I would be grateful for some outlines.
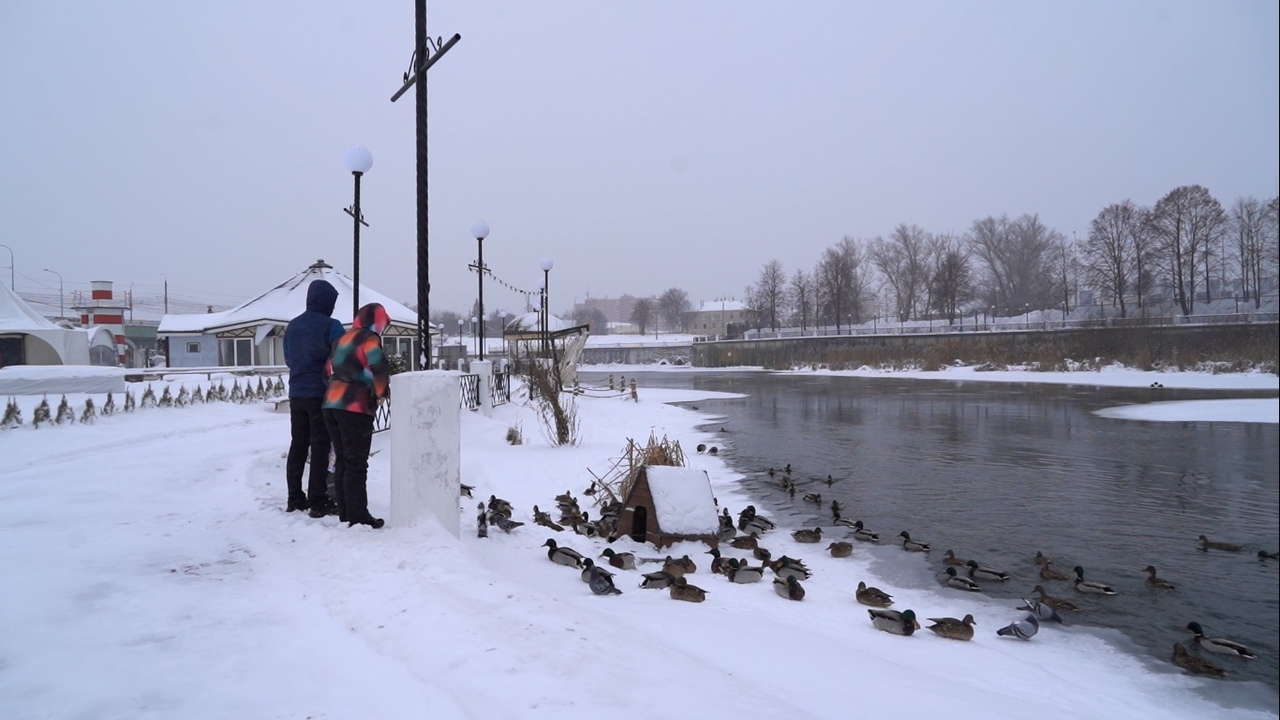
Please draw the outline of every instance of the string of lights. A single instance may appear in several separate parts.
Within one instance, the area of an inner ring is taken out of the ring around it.
[[[485,272],[491,279],[510,291],[526,296],[528,298],[539,297],[541,294],[541,290],[528,291],[515,286],[503,280],[494,274],[486,267]],[[468,266],[473,273],[476,269],[474,264]]]

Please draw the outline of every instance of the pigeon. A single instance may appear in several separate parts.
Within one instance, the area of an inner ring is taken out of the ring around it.
[[[1027,614],[1023,619],[1017,620],[1007,626],[996,631],[998,636],[1010,637],[1028,641],[1038,632],[1039,626],[1039,621],[1035,615],[1031,614]]]
[[[1063,624],[1064,622],[1062,618],[1055,609],[1034,599],[1024,598],[1021,600],[1024,604],[1015,608],[1021,610],[1026,610],[1037,617],[1040,621],[1048,621]]]
[[[477,538],[487,538],[487,515],[484,503],[482,502],[478,504],[479,512],[477,518]]]
[[[472,492],[474,490],[474,486],[472,486],[465,484],[460,484],[460,496],[473,497]]]
[[[596,595],[619,595],[623,592],[615,587],[611,578],[599,567],[591,566],[588,584],[592,592]]]
[[[524,524],[523,522],[511,520],[508,516],[501,514],[491,514],[491,522],[496,525],[505,532],[509,533],[514,529]]]

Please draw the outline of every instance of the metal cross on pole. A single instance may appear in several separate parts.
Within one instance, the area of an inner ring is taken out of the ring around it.
[[[411,72],[405,73],[403,86],[390,98],[394,103],[412,86],[417,85],[415,94],[417,191],[417,330],[419,350],[419,369],[430,367],[429,278],[428,168],[427,80],[426,71],[461,39],[458,33],[444,43],[430,41],[426,29],[426,0],[415,0],[415,47],[411,63]],[[429,43],[435,51],[433,55],[428,52]]]

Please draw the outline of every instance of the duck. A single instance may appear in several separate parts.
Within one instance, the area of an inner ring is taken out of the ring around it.
[[[1114,590],[1106,584],[1095,581],[1086,581],[1084,578],[1084,571],[1082,566],[1077,565],[1074,570],[1077,577],[1075,584],[1077,590],[1081,592],[1111,596],[1117,594]]]
[[[1210,549],[1231,552],[1239,552],[1244,546],[1237,544],[1224,542],[1210,541],[1205,535],[1201,534],[1198,538],[1201,544],[1201,549],[1206,552]]]
[[[977,623],[971,614],[966,614],[964,618],[959,620],[951,617],[933,618],[928,619],[932,624],[927,628],[943,638],[965,641],[971,640],[974,634],[973,626]]]
[[[1063,620],[1056,610],[1048,605],[1029,598],[1022,598],[1023,605],[1015,608],[1021,610],[1028,610],[1033,614],[1041,621],[1047,621],[1056,622],[1060,624],[1065,624]]]
[[[1040,566],[1039,576],[1040,574],[1041,579],[1050,581],[1057,580],[1069,580],[1068,576],[1052,567],[1051,563],[1047,562],[1047,561]]]
[[[674,562],[680,565],[684,572],[689,574],[696,573],[697,567],[693,560],[689,556],[687,553],[680,558],[674,560]]]
[[[827,549],[830,553],[832,557],[841,558],[850,557],[853,550],[853,545],[848,542],[832,542]]]
[[[834,484],[835,480],[829,473],[824,482],[828,485],[828,487],[832,486]]]
[[[792,467],[789,463],[785,465],[784,470],[785,474],[791,475],[792,471]]]
[[[572,523],[572,528],[576,533],[585,537],[595,537],[599,534],[596,526],[590,522],[588,512],[582,512],[580,516],[580,521]]]
[[[707,449],[707,454],[715,456],[718,455],[718,447],[712,446]],[[699,599],[698,602],[702,602]]]
[[[946,577],[945,581],[948,586],[956,589],[973,592],[979,592],[981,589],[978,583],[972,579],[964,576],[958,575],[954,567],[948,567],[946,570]]]
[[[475,486],[464,484],[460,484],[460,497],[464,496],[470,498],[474,497],[473,496],[472,492],[475,488]]]
[[[744,560],[740,563],[736,562],[731,566],[727,572],[727,577],[731,582],[739,584],[747,584],[760,581],[764,576],[766,568],[763,566],[748,566]]]
[[[1280,559],[1280,551],[1275,552],[1271,552],[1261,549],[1257,551],[1257,556],[1260,562],[1264,562],[1269,559],[1273,560]]]
[[[1146,586],[1154,589],[1175,590],[1176,588],[1174,584],[1157,576],[1157,572],[1153,565],[1148,565],[1142,571],[1149,574],[1145,581]]]
[[[776,575],[783,576],[793,575],[799,579],[807,579],[811,576],[811,572],[801,560],[790,558],[784,555],[777,560],[771,562],[769,565]]]
[[[966,564],[969,568],[968,572],[969,576],[975,579],[998,581],[1008,581],[1011,577],[1006,573],[994,568],[979,565],[976,560],[969,559]]]
[[[1192,674],[1215,678],[1223,678],[1226,674],[1225,670],[1208,660],[1197,656],[1190,655],[1185,647],[1180,643],[1175,643],[1173,647],[1172,662]]]
[[[730,566],[730,563],[734,562],[734,558],[726,558],[722,557],[720,552],[717,548],[713,548],[705,553],[713,556],[710,565],[710,571],[714,574],[726,574]]]
[[[1016,620],[1010,624],[996,631],[998,636],[1016,638],[1024,641],[1028,641],[1038,632],[1039,626],[1039,621],[1035,614],[1027,614],[1022,619]]]
[[[758,537],[755,535],[747,535],[733,538],[729,541],[729,545],[734,548],[743,550],[750,549],[755,550],[758,546]]]
[[[706,444],[700,442],[696,447],[696,452],[700,454],[705,452],[707,448]]]
[[[836,500],[831,500],[831,510],[833,521],[837,521],[842,517],[843,506]]]
[[[821,527],[816,527],[812,530],[804,529],[797,530],[792,533],[792,537],[796,542],[805,543],[816,543],[820,542],[822,535]]]
[[[771,553],[767,548],[761,547],[756,547],[752,552],[753,557],[758,560],[767,565],[771,562]]]
[[[655,571],[657,572],[647,573],[642,576],[642,581],[639,586],[641,589],[662,589],[670,587],[676,579],[673,575],[664,571]]]
[[[867,610],[875,628],[896,635],[909,636],[913,634],[915,630],[920,628],[913,611],[909,609],[900,612],[892,610],[875,608]]]
[[[562,532],[565,528],[554,521],[548,513],[544,511],[540,511],[537,505],[533,506],[535,524],[551,529],[557,532]]]
[[[670,556],[667,556],[664,561],[662,571],[667,573],[675,577],[681,577],[687,572],[683,564]]]
[[[581,568],[584,558],[581,554],[569,547],[558,547],[554,539],[549,539],[542,545],[548,547],[547,556],[551,561],[559,564]]]
[[[860,541],[878,543],[880,539],[879,535],[865,528],[861,520],[854,522],[853,526],[855,539]]]
[[[1055,597],[1048,594],[1044,589],[1042,585],[1036,585],[1033,591],[1040,595],[1040,602],[1057,610],[1078,610],[1079,608],[1073,603],[1067,600]]]
[[[833,524],[837,525],[841,525],[852,529],[856,529],[856,525],[855,521],[841,515],[834,518]]]
[[[738,526],[738,530],[745,530],[747,525],[757,514],[756,508],[752,505],[748,505],[739,513]]]
[[[756,516],[749,521],[745,529],[746,533],[757,536],[762,535],[775,528],[776,524],[769,520],[761,516]]]
[[[492,513],[500,513],[509,517],[513,514],[511,503],[509,501],[499,498],[492,494],[488,502],[488,510]]]
[[[966,566],[966,561],[955,556],[953,550],[949,549],[944,554],[943,559],[946,564],[956,566]]]
[[[795,576],[789,575],[785,577],[780,576],[775,578],[773,582],[773,586],[776,594],[783,598],[795,601],[800,601],[804,599],[805,591]]]
[[[821,493],[804,493],[803,499],[808,502],[819,504],[822,502]]]
[[[1039,566],[1043,566],[1048,564],[1051,562],[1041,551],[1037,551],[1034,559],[1034,563]]]
[[[1255,659],[1256,655],[1242,644],[1222,637],[1211,637],[1204,634],[1201,625],[1194,621],[1186,624],[1186,629],[1194,633],[1194,639],[1204,650],[1217,654],[1230,655],[1247,659]]]
[[[619,595],[623,593],[618,589],[614,586],[612,575],[601,568],[592,566],[586,581],[593,594],[602,596]]]
[[[684,577],[677,577],[669,588],[670,599],[696,603],[702,603],[705,599],[706,591],[696,586],[688,584]]]
[[[862,604],[879,608],[887,608],[893,604],[892,596],[875,587],[869,587],[861,580],[855,593],[855,598]]]
[[[902,539],[902,546],[904,550],[914,552],[928,552],[930,548],[928,543],[912,540],[908,532],[904,530],[899,535]]]
[[[636,558],[634,554],[629,552],[616,552],[611,548],[607,548],[602,552],[601,557],[607,557],[610,565],[617,568],[627,570],[635,570],[637,563]]]

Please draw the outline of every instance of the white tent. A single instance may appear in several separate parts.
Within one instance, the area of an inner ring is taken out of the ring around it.
[[[100,327],[88,328],[67,328],[54,323],[43,317],[7,286],[0,284],[0,367],[12,365],[91,365],[91,346],[103,345],[110,348],[109,357],[115,357],[115,341],[108,329]]]

